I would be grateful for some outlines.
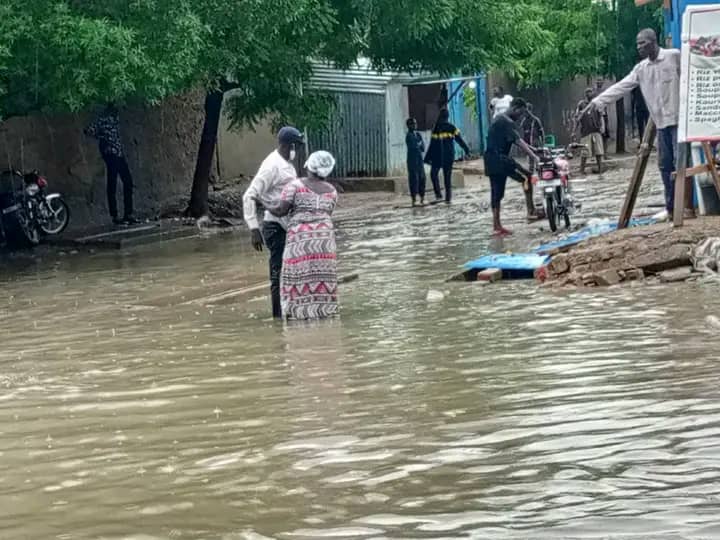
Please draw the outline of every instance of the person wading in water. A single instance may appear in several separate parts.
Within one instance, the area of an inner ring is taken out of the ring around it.
[[[287,219],[283,217],[277,217],[265,210],[262,234],[257,215],[257,200],[267,201],[271,206],[279,203],[282,191],[288,183],[298,176],[292,161],[296,158],[296,147],[303,144],[303,136],[295,127],[283,127],[278,134],[278,147],[263,162],[243,197],[243,208],[244,218],[251,232],[251,241],[255,250],[262,251],[264,243],[268,247],[271,290],[271,297],[273,317],[278,319],[282,317],[280,293],[280,284],[283,254],[286,241]]]

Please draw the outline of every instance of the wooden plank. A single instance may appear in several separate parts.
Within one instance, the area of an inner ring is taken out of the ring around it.
[[[688,143],[679,143],[678,150],[677,161],[679,165],[675,183],[674,204],[673,221],[674,227],[681,227],[684,222],[684,211],[686,206],[685,201],[687,177],[687,171]]]
[[[240,296],[261,292],[269,290],[269,282],[265,282],[245,287],[239,289],[231,290],[218,294],[195,299],[179,304],[181,305],[214,305],[228,303]],[[360,276],[358,273],[352,273],[339,276],[338,280],[338,284],[346,284],[358,280]]]
[[[693,177],[697,175],[710,172],[707,162],[706,164],[697,165],[693,167],[686,170],[686,177]],[[716,168],[719,163],[717,160],[714,160],[713,163]],[[677,172],[673,173],[674,178],[678,176]]]
[[[703,142],[702,145],[706,161],[705,165],[714,183],[717,193],[720,198],[720,177],[716,168],[715,167],[715,162],[712,153],[711,145],[707,142]]]
[[[618,226],[620,230],[628,227],[645,173],[650,155],[657,131],[656,126],[652,119],[649,119],[644,134],[638,155],[620,215]]]
[[[131,228],[119,229],[83,237],[74,240],[79,243],[84,243],[120,236],[126,236],[132,234],[150,230],[159,228],[159,224],[152,224],[150,225],[140,226]]]

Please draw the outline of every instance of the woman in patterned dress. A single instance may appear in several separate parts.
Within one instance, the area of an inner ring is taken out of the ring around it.
[[[283,317],[287,319],[304,320],[327,318],[338,314],[337,283],[337,261],[335,233],[331,217],[337,202],[337,191],[326,179],[335,167],[335,160],[329,152],[321,151],[311,154],[305,165],[309,176],[291,181],[283,190],[280,203],[273,207],[263,203],[269,212],[279,217],[290,214],[281,277],[281,298]]]

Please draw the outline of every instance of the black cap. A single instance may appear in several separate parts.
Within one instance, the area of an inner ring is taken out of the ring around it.
[[[278,139],[279,143],[284,144],[294,144],[303,142],[303,134],[299,130],[291,126],[287,126],[280,129],[278,133]]]

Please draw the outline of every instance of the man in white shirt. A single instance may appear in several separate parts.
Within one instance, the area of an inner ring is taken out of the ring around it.
[[[675,171],[677,154],[677,131],[679,119],[680,51],[676,49],[664,49],[659,47],[655,31],[651,29],[644,29],[637,35],[637,50],[643,60],[637,64],[630,74],[593,99],[586,111],[613,103],[630,92],[635,88],[639,87],[645,100],[650,115],[658,129],[658,160],[665,191],[666,210],[672,215],[674,204],[674,181],[672,176]]]
[[[509,110],[511,102],[513,101],[513,97],[509,94],[505,94],[504,88],[500,86],[493,88],[493,94],[494,96],[491,100],[490,105],[490,109],[493,119],[497,118],[499,115],[504,114]]]
[[[264,160],[243,197],[243,210],[244,218],[251,232],[253,248],[261,252],[265,243],[269,252],[269,261],[273,318],[282,318],[280,298],[280,281],[287,226],[287,218],[278,218],[266,210],[264,214],[262,235],[258,221],[256,200],[262,200],[274,205],[278,205],[284,187],[298,175],[292,162],[295,158],[297,146],[303,144],[303,137],[300,131],[293,127],[283,127],[278,134],[278,148]]]

